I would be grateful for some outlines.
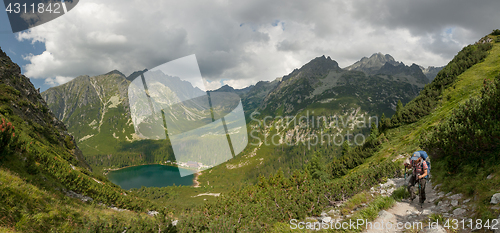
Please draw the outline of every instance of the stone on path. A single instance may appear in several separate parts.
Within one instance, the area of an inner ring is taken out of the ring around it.
[[[457,200],[452,200],[451,203],[452,206],[457,206],[459,204]]]
[[[497,193],[493,195],[490,202],[492,204],[496,204],[500,203],[500,193]]]
[[[457,194],[453,195],[449,198],[454,200],[458,200],[462,199],[462,194]]]
[[[458,208],[454,210],[453,213],[455,216],[459,216],[465,213],[466,211],[467,210],[460,208]]]

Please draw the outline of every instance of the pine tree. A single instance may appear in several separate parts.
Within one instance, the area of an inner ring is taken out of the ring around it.
[[[370,131],[370,138],[371,140],[375,140],[379,135],[379,131],[377,125],[376,126],[375,122],[372,122],[371,128]]]
[[[346,155],[349,151],[349,146],[347,140],[342,144],[342,156]]]

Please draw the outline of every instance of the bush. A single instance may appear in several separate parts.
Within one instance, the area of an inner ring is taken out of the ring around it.
[[[74,144],[71,136],[67,135],[65,138],[65,144],[68,149],[71,150],[75,148],[75,145]]]
[[[488,165],[497,164],[499,159],[498,152],[500,148],[500,110],[500,76],[498,76],[493,83],[485,79],[480,98],[471,98],[452,113],[449,118],[441,123],[431,131],[427,137],[422,137],[420,141],[422,148],[435,158],[445,161],[448,172],[452,174],[462,170],[468,166],[474,167],[469,173],[474,173],[475,169]]]
[[[387,125],[392,128],[405,124],[410,124],[417,121],[424,116],[428,115],[437,105],[443,90],[451,86],[456,80],[458,76],[474,65],[482,61],[488,55],[488,51],[494,46],[490,43],[476,43],[476,44],[465,47],[439,72],[434,80],[424,88],[416,98],[408,103],[404,108],[398,105],[399,110],[392,116],[390,124]]]
[[[491,35],[500,35],[500,29],[496,29],[492,31],[493,32],[489,34]]]
[[[15,128],[12,124],[11,122],[7,122],[4,118],[2,118],[2,122],[0,125],[0,159],[10,153],[13,148],[15,143],[17,140],[15,134]]]

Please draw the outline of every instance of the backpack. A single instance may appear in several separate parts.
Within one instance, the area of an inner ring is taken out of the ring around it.
[[[426,162],[428,167],[427,172],[427,176],[424,178],[429,179],[430,177],[431,164],[430,161],[428,160],[428,156],[426,152],[424,151],[418,151],[416,152],[420,153],[421,158]],[[423,165],[422,163],[422,167],[423,169]]]

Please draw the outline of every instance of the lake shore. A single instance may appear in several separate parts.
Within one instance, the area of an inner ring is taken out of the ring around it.
[[[106,171],[102,174],[106,176],[110,171],[115,171],[127,168],[139,166],[150,165],[157,165],[168,166],[182,168],[188,170],[190,170],[198,172],[197,168],[196,170],[188,167],[181,167],[176,164],[171,163],[167,164],[157,163],[144,163],[146,164],[131,165],[119,168],[106,168],[102,170]]]
[[[202,172],[200,171],[194,174],[193,187],[198,188],[200,187],[200,181],[199,183],[198,178],[201,174],[202,176]]]

